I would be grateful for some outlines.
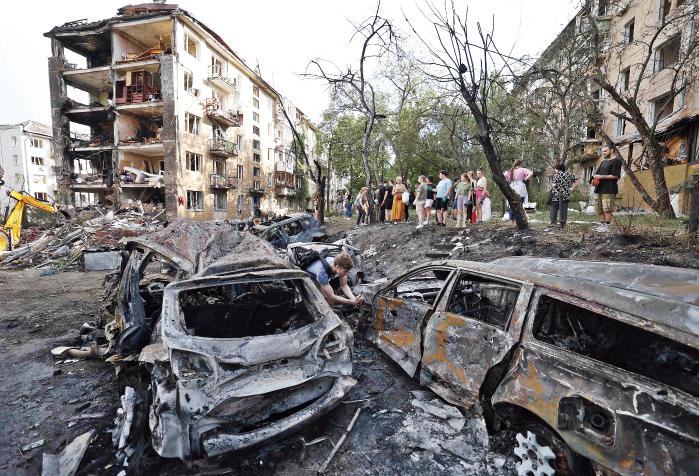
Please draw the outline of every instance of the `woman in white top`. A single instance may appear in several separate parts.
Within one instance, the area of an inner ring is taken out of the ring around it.
[[[477,171],[477,177],[475,193],[476,199],[476,209],[477,223],[482,223],[482,205],[483,201],[487,196],[487,180],[483,173],[483,170],[479,168]]]

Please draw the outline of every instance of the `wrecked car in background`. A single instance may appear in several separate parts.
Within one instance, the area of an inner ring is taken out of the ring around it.
[[[322,242],[326,240],[328,235],[323,226],[312,215],[304,213],[299,213],[277,219],[264,222],[252,228],[252,233],[276,247],[285,249],[290,243],[305,242]]]
[[[699,475],[699,272],[686,269],[623,263],[599,263],[525,257],[500,259],[489,263],[458,261],[435,262],[412,270],[376,291],[372,302],[372,320],[367,336],[412,377],[419,372],[420,382],[448,401],[467,408],[480,403],[489,431],[511,430],[517,435],[513,450],[519,459],[518,472],[523,475],[586,475],[594,468],[605,474],[609,470],[622,475]]]
[[[176,221],[164,230],[127,242],[128,257],[118,288],[117,321],[119,325],[118,347],[123,353],[139,351],[138,366],[147,370],[140,397],[129,399],[149,403],[148,421],[153,449],[162,457],[185,459],[216,455],[250,446],[293,430],[332,409],[356,382],[351,378],[353,337],[350,329],[329,307],[308,276],[278,257],[271,246],[248,233],[240,233],[226,226],[209,223]],[[124,435],[125,423],[138,411],[126,409],[117,433]],[[126,426],[126,435],[135,433]]]

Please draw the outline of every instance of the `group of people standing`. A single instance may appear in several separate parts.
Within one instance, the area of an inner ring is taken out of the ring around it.
[[[419,229],[429,225],[433,210],[435,211],[435,226],[446,226],[450,213],[455,213],[458,227],[464,226],[468,223],[482,221],[482,203],[489,196],[487,190],[488,182],[482,169],[461,174],[454,182],[449,178],[447,171],[441,170],[438,175],[439,179],[436,184],[434,176],[420,175],[415,186],[403,180],[400,176],[393,181],[385,181],[377,186],[372,195],[367,187],[363,187],[353,200],[348,190],[344,196],[343,209],[347,217],[351,219],[353,209],[357,214],[357,226],[368,224],[371,220],[372,211],[376,212],[374,219],[382,223],[387,222],[395,224],[409,222],[410,207],[414,207],[418,222],[416,228]]]

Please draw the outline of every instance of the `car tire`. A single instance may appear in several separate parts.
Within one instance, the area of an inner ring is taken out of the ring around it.
[[[541,422],[530,422],[517,429],[513,451],[515,458],[519,460],[515,467],[519,476],[582,476],[589,476],[593,474],[589,463],[586,459],[576,454],[572,450],[557,433]]]

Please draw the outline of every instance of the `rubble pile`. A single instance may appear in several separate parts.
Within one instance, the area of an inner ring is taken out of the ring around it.
[[[165,218],[165,212],[163,208],[134,201],[128,208],[112,211],[102,207],[91,207],[80,210],[71,219],[56,227],[42,232],[35,230],[28,230],[26,243],[11,251],[0,254],[0,268],[32,268],[43,269],[47,272],[82,268],[84,254],[91,252],[119,250],[119,242],[122,238],[136,236],[162,228]]]

